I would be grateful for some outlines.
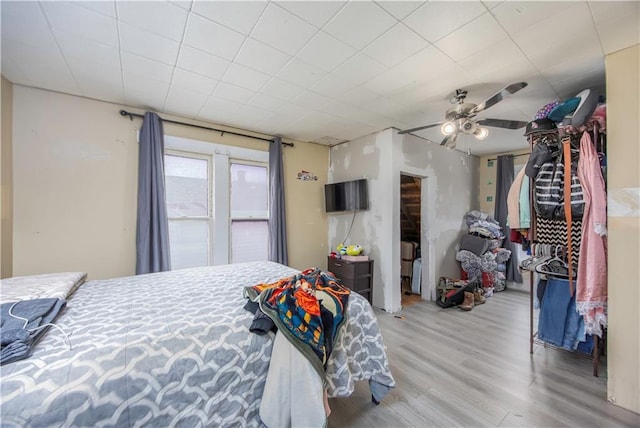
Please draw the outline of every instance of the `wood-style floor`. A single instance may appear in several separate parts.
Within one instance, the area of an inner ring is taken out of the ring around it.
[[[328,427],[478,427],[482,426],[509,427],[523,426],[550,427],[640,427],[640,415],[625,410],[606,401],[606,361],[600,361],[600,377],[592,377],[592,360],[575,354],[535,345],[533,355],[529,353],[529,293],[508,289],[489,298],[486,303],[467,313],[456,308],[442,309],[432,302],[425,301],[408,306],[400,314],[406,319],[402,320],[384,311],[376,310],[397,387],[376,407],[371,402],[367,382],[359,382],[350,398],[330,399],[331,413]]]

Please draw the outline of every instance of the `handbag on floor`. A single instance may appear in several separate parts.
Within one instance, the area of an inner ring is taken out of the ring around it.
[[[478,282],[469,280],[455,279],[443,276],[439,278],[436,292],[437,294],[436,303],[443,308],[447,308],[461,304],[464,300],[464,291],[474,292],[478,286]]]

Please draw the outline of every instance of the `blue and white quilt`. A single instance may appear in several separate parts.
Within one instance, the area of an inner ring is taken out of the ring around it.
[[[57,330],[51,329],[35,347],[31,357],[2,367],[0,418],[3,426],[190,426],[262,426],[258,413],[269,365],[273,335],[259,336],[248,331],[254,316],[244,309],[243,287],[276,280],[296,273],[293,269],[272,262],[256,262],[184,270],[87,282],[74,293],[56,324],[69,335],[71,349],[65,344],[63,335]],[[345,328],[339,337],[327,366],[327,380],[330,397],[343,397],[352,394],[355,380],[367,380],[386,387],[395,387],[373,309],[363,297],[354,292],[349,301]]]

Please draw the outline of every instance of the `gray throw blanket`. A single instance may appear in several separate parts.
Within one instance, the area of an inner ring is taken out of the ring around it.
[[[54,298],[45,298],[0,304],[0,365],[26,358],[30,355],[32,348],[46,331],[61,311],[65,304],[65,300]]]

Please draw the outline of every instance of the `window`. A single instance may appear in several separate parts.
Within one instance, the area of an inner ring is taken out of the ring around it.
[[[172,269],[251,261],[268,260],[268,153],[259,151],[208,143],[169,136],[165,136],[165,174],[171,258]]]

